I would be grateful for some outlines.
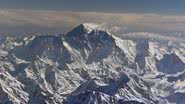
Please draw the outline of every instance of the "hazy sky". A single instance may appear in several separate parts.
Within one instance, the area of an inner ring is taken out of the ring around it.
[[[108,12],[131,13],[152,13],[171,14],[184,14],[185,12],[185,0],[0,0],[0,7],[2,8],[6,8],[11,9],[9,8],[26,9],[30,9],[53,10],[60,10],[79,11],[86,11],[91,12],[89,11],[104,12]]]
[[[39,33],[57,33],[66,32],[73,28],[81,23],[88,22],[97,23],[102,25],[106,25],[109,27],[119,27],[121,31],[132,32],[158,32],[156,33],[163,32],[185,32],[185,0],[0,0],[0,34],[15,34],[32,33],[30,34]]]

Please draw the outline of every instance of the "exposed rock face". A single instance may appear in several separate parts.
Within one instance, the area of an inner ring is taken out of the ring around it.
[[[160,71],[161,71],[165,73],[171,74],[175,74],[175,73],[184,71],[185,67],[185,63],[179,58],[180,57],[173,53],[171,54],[165,54],[161,60],[159,60],[158,64],[157,62],[157,66],[159,70]]]
[[[5,104],[170,104],[174,103],[178,104],[182,104],[185,102],[179,99],[184,97],[185,92],[184,75],[185,71],[184,51],[185,48],[176,47],[172,48],[160,43],[156,41],[143,41],[127,40],[116,37],[107,32],[102,30],[95,24],[82,24],[64,36],[49,36],[51,35],[42,36],[24,37],[19,39],[9,38],[2,42],[0,48],[0,66],[1,64],[0,73],[0,103]]]

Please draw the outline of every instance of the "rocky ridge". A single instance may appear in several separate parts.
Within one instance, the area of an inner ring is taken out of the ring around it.
[[[18,38],[14,38],[8,37],[1,42],[0,49],[0,97],[0,103],[3,104],[175,104],[183,104],[184,100],[180,98],[185,97],[184,66],[185,68],[185,51],[183,46],[179,47],[169,46],[157,41],[124,39],[117,37],[98,27],[98,25],[86,23],[80,25],[65,35],[58,36],[50,35],[29,36]]]

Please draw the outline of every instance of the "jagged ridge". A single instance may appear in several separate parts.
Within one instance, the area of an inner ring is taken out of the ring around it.
[[[6,78],[10,80],[5,80],[1,77],[0,84],[0,89],[1,93],[0,98],[4,98],[0,103],[23,103],[38,104],[42,103],[55,104],[74,104],[78,103],[80,104],[95,103],[102,104],[106,103],[111,104],[127,104],[131,103],[138,104],[167,104],[168,102],[183,104],[177,100],[170,101],[169,98],[175,96],[185,96],[182,94],[176,94],[177,91],[184,89],[183,85],[175,84],[178,79],[182,80],[185,78],[180,77],[184,72],[184,67],[171,67],[174,66],[184,66],[183,55],[179,55],[179,50],[185,50],[175,48],[172,50],[166,46],[157,42],[149,41],[138,41],[122,39],[112,35],[108,32],[100,29],[97,25],[91,24],[82,24],[67,34],[62,36],[37,36],[30,39],[27,37],[21,40],[21,44],[17,45],[11,45],[17,43],[16,39],[0,46],[2,51],[4,45],[8,46],[10,43],[12,48],[5,49],[7,50],[6,56],[0,56],[2,60],[1,63],[2,68],[0,73]],[[14,87],[10,84],[14,84],[17,86]]]

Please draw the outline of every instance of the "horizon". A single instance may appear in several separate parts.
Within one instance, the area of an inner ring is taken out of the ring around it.
[[[51,1],[47,0],[43,1],[44,0],[31,0],[33,1],[17,0],[12,1],[6,0],[0,0],[0,34],[28,34],[46,34],[65,33],[82,23],[86,23],[87,22],[91,23],[106,24],[110,27],[110,26],[114,27],[119,27],[121,32],[121,33],[136,32],[142,32],[165,33],[167,34],[176,32],[181,33],[185,33],[185,13],[184,8],[185,1],[180,0],[172,1],[165,1],[157,0],[153,1],[147,0],[142,0],[138,1],[134,0],[116,0],[112,1],[98,0],[91,1],[81,0],[76,1],[68,0],[55,0]]]

